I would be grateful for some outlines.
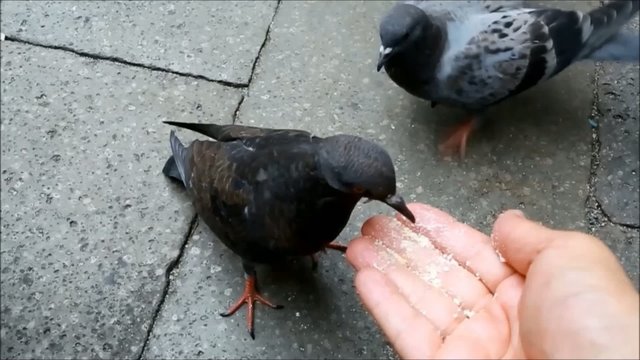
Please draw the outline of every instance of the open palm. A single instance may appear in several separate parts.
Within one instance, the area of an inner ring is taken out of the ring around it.
[[[363,224],[362,235],[349,244],[347,258],[357,271],[355,284],[362,301],[402,358],[508,358],[589,357],[613,349],[608,355],[620,358],[637,354],[637,340],[638,316],[638,295],[613,255],[599,240],[584,234],[551,230],[525,219],[520,213],[512,211],[503,214],[496,223],[491,237],[457,221],[448,214],[423,204],[410,204],[417,223],[412,224],[402,217],[375,216]]]
[[[492,246],[489,237],[457,221],[443,212],[424,206],[413,206],[412,210],[418,220],[415,226],[399,218],[377,216],[370,219],[363,225],[361,237],[351,242],[346,256],[358,271],[356,286],[370,312],[387,332],[390,341],[395,344],[401,358],[523,358],[518,334],[511,331],[518,328],[517,306],[523,289],[523,278],[503,262]],[[395,316],[383,316],[390,312]]]

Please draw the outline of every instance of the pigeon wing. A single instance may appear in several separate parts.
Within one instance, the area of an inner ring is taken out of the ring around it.
[[[572,63],[586,57],[613,37],[617,32],[638,10],[638,0],[630,1],[613,1],[586,14],[582,12],[556,9],[522,9],[477,15],[464,22],[451,21],[447,23],[448,43],[440,63],[437,76],[439,82],[438,91],[434,100],[443,99],[471,108],[481,108],[494,104],[528,89],[542,81],[553,77]]]
[[[437,76],[439,82],[437,98],[441,97],[468,107],[485,107],[523,91],[552,76],[572,62],[578,54],[583,40],[584,18],[580,12],[550,9],[546,10],[523,10],[495,13],[477,16],[465,23],[451,22],[447,25],[449,40],[448,46],[443,55]]]
[[[316,173],[315,145],[288,143],[273,144],[267,149],[258,150],[245,145],[245,141],[221,142],[196,140],[192,144],[192,164],[191,189],[193,196],[193,202],[205,222],[222,241],[232,250],[246,260],[255,261],[265,261],[275,253],[291,251],[305,244],[294,235],[303,233],[299,227],[309,225],[298,223],[305,218],[301,212],[313,211],[321,193],[309,190],[323,187],[321,183],[316,184],[313,174]]]

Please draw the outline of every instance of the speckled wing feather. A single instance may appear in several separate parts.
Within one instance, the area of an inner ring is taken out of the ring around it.
[[[433,99],[470,108],[481,109],[521,92],[558,73],[573,62],[587,57],[600,47],[626,23],[638,10],[638,1],[619,0],[587,13],[554,9],[518,9],[472,16],[464,22],[452,21],[447,22],[448,43],[437,71],[438,84]]]

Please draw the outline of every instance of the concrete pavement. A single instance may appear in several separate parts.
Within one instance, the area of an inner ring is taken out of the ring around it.
[[[469,156],[464,163],[440,161],[435,147],[448,122],[462,113],[441,107],[435,109],[403,92],[375,69],[378,20],[391,2],[103,2],[2,2],[1,31],[8,37],[1,44],[2,235],[1,358],[240,358],[385,358],[394,356],[368,315],[362,309],[352,287],[353,272],[340,255],[331,252],[321,256],[317,273],[311,273],[306,258],[282,268],[259,269],[260,284],[266,295],[286,307],[278,312],[258,306],[255,342],[246,335],[244,311],[225,319],[217,314],[236,298],[243,285],[239,260],[221,244],[204,224],[198,223],[184,193],[159,173],[169,153],[167,120],[200,121],[309,129],[321,136],[341,132],[360,134],[384,145],[395,159],[401,192],[412,201],[428,202],[487,232],[498,213],[507,208],[521,208],[531,217],[556,227],[589,231],[601,237],[615,252],[637,285],[640,224],[638,220],[638,66],[578,64],[553,80],[496,107],[488,115],[495,120],[471,139]],[[388,208],[372,203],[359,206],[337,241],[345,243],[357,233],[363,221],[374,213],[392,214]],[[585,10],[598,4],[597,0],[562,5]],[[179,131],[185,141],[197,135]]]

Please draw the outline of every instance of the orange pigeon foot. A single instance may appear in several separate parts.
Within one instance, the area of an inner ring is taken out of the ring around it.
[[[458,154],[462,160],[465,157],[468,138],[476,127],[479,118],[472,116],[468,118],[461,124],[455,127],[451,135],[439,145],[439,151],[442,156],[451,156]]]
[[[221,316],[226,317],[232,315],[240,309],[245,303],[248,305],[247,318],[247,325],[248,331],[252,339],[255,339],[254,330],[254,304],[256,301],[274,309],[281,309],[283,306],[274,304],[269,301],[262,296],[257,289],[256,278],[255,272],[247,273],[247,278],[245,282],[245,288],[242,295],[238,299],[226,312],[220,314]]]
[[[339,251],[343,253],[345,253],[347,249],[347,246],[338,244],[331,242],[333,243],[330,243],[325,246],[327,249],[331,249]]]

